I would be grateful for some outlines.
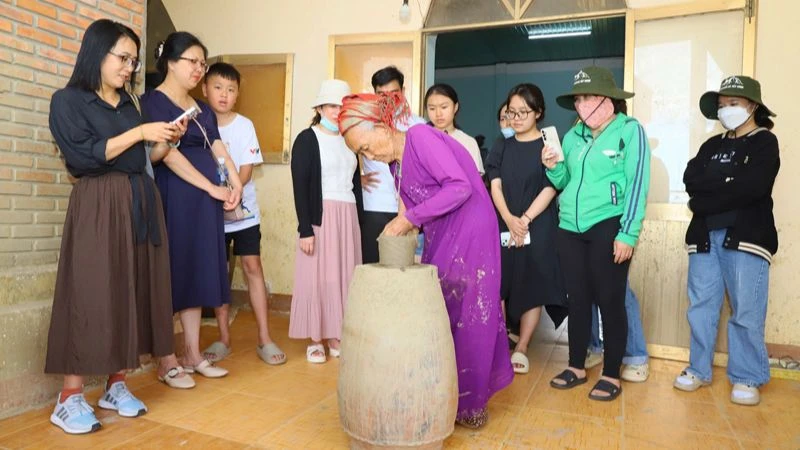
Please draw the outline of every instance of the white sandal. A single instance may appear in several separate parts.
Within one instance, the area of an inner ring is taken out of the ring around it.
[[[527,356],[523,353],[519,351],[515,351],[511,357],[511,361],[514,373],[521,374],[527,374],[529,371],[529,360]],[[523,366],[521,367],[516,367],[516,365]]]
[[[334,358],[339,358],[341,353],[339,348],[335,348],[331,346],[330,345],[330,341],[336,340],[340,341],[338,343],[339,347],[341,345],[341,341],[337,339],[333,339],[329,340],[329,355]]]
[[[325,363],[326,361],[325,349],[324,345],[320,343],[316,343],[308,346],[306,354],[308,362],[318,364]],[[317,355],[321,352],[321,356]]]

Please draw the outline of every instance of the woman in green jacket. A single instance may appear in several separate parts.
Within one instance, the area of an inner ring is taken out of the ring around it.
[[[547,168],[547,175],[555,188],[560,191],[558,248],[561,267],[569,269],[564,272],[569,298],[569,367],[551,381],[551,387],[568,390],[587,381],[584,363],[591,330],[592,303],[597,304],[602,315],[605,345],[603,374],[589,395],[590,399],[605,401],[614,400],[621,393],[620,368],[626,345],[627,325],[625,294],[629,263],[641,229],[649,183],[650,152],[644,129],[635,119],[627,116],[625,100],[635,95],[617,88],[610,70],[598,67],[587,67],[575,74],[572,91],[557,98],[559,106],[577,111],[580,122],[567,132],[563,141],[563,160],[555,150],[547,147],[542,151],[542,162]]]

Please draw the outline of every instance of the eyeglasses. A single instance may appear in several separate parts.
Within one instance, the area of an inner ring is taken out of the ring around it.
[[[142,62],[139,59],[126,54],[124,55],[117,54],[113,52],[109,51],[108,53],[119,58],[124,65],[129,68],[132,68],[132,72],[139,72],[142,66]]]
[[[190,62],[193,66],[198,67],[205,73],[207,73],[209,68],[208,64],[204,61],[194,58],[180,57],[177,59],[184,60]]]
[[[524,110],[516,112],[512,111],[507,111],[504,117],[508,120],[518,119],[521,120],[525,120],[531,112],[534,112],[531,110]]]

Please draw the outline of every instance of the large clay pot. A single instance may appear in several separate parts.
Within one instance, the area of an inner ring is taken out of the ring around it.
[[[339,415],[343,428],[351,437],[351,449],[379,449],[409,448],[440,449],[443,442],[453,431],[457,408],[458,394],[454,346],[447,313],[435,265],[413,265],[413,254],[417,236],[399,238],[380,238],[381,263],[356,267],[344,316],[338,384]]]

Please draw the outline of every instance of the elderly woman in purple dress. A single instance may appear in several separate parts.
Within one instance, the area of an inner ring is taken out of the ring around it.
[[[397,217],[388,224],[383,232],[389,235],[403,235],[418,227],[424,227],[425,241],[422,262],[437,266],[455,345],[459,392],[457,423],[476,429],[487,422],[487,401],[496,392],[510,384],[513,379],[513,371],[510,363],[505,326],[500,309],[500,277],[499,230],[492,203],[471,157],[461,144],[438,130],[422,125],[413,125],[405,131],[399,131],[397,126],[407,125],[410,117],[408,105],[400,93],[387,94],[362,94],[345,97],[339,117],[339,128],[349,148],[367,158],[392,164],[396,187],[403,204]]]

